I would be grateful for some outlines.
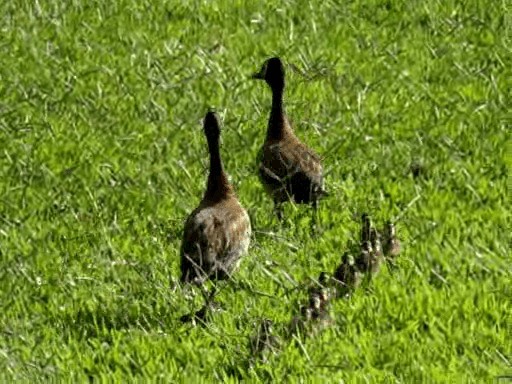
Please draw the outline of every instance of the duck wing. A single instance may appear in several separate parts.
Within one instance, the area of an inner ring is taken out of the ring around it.
[[[262,149],[260,156],[259,174],[262,181],[270,190],[284,190],[298,202],[308,202],[316,199],[326,194],[323,188],[323,170],[319,156],[313,151],[297,140],[283,140],[281,141],[266,143]]]

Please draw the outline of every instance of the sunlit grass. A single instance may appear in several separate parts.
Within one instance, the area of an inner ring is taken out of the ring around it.
[[[279,5],[239,2],[142,3],[131,0],[111,2],[3,1],[1,5],[0,70],[0,376],[4,380],[80,380],[99,376],[132,377],[280,381],[285,377],[322,381],[480,382],[511,373],[510,312],[510,252],[507,150],[511,90],[505,2],[411,2],[401,5],[392,1],[312,2],[285,2]],[[222,155],[235,187],[253,222],[254,236],[249,256],[243,261],[235,282],[218,296],[226,312],[216,315],[207,328],[180,324],[179,317],[198,306],[186,299],[181,289],[172,290],[179,273],[179,248],[184,217],[199,203],[205,185],[207,157],[200,121],[209,106],[215,107],[223,119]],[[357,237],[359,213],[367,210],[379,224],[389,218],[399,218],[397,226],[403,247],[396,271],[382,270],[368,290],[361,289],[351,300],[337,301],[332,309],[336,325],[304,343],[285,343],[280,354],[248,371],[248,339],[262,317],[276,321],[278,332],[290,319],[306,292],[293,288],[335,268],[348,240]],[[272,202],[264,194],[256,175],[256,154],[264,138],[271,96],[264,84],[252,82],[247,77],[272,55],[280,55],[288,65],[287,110],[299,136],[325,157],[326,185],[332,195],[321,204],[322,233],[311,238],[308,208],[287,206],[287,222],[280,227],[271,216]],[[423,174],[413,179],[409,167],[421,163]]]

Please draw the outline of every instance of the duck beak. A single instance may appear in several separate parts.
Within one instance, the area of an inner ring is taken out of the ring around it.
[[[258,79],[263,80],[265,78],[263,73],[260,71],[261,72],[257,72],[251,75],[251,79]]]

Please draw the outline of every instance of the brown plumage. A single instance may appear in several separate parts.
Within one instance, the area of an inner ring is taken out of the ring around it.
[[[360,285],[362,274],[356,265],[352,257],[349,252],[345,252],[342,256],[340,264],[335,271],[334,277],[338,285],[337,296],[340,297],[350,296],[355,289]]]
[[[304,305],[300,307],[299,314],[293,317],[289,326],[289,336],[299,333],[303,336],[305,336],[309,333],[315,333],[328,326],[333,324],[333,320],[330,314],[329,309],[330,303],[332,296],[328,287],[330,279],[326,272],[321,272],[321,273],[315,285],[309,288],[309,300],[308,305]]]
[[[369,216],[367,213],[363,213],[361,219],[360,249],[360,253],[356,259],[356,267],[361,271],[365,273],[369,271],[371,262],[371,255],[373,251],[370,240],[370,235],[371,221]]]
[[[272,197],[278,217],[282,219],[281,203],[292,200],[296,203],[309,204],[316,210],[317,202],[322,196],[327,195],[324,189],[323,170],[320,157],[298,139],[295,135],[286,115],[283,100],[283,95],[285,84],[285,72],[283,64],[277,56],[266,60],[259,72],[253,75],[254,79],[265,80],[272,92],[272,104],[265,141],[259,155],[259,177],[267,193]]]
[[[380,233],[375,229],[377,228],[372,227],[370,233],[370,241],[372,245],[373,252],[372,257],[372,273],[375,274],[380,270],[380,266],[383,260],[383,255],[381,237]]]
[[[361,217],[361,232],[360,239],[361,247],[362,245],[371,240],[370,239],[371,219],[367,213],[363,213]]]
[[[313,316],[313,309],[308,306],[304,305],[300,307],[299,314],[293,317],[289,325],[288,329],[289,337],[299,334],[305,337],[307,333],[311,331],[311,327],[312,327],[311,323]]]
[[[249,347],[253,358],[261,357],[263,361],[267,361],[268,357],[265,355],[268,353],[275,353],[279,351],[280,341],[278,337],[274,335],[273,325],[274,325],[272,321],[268,319],[263,319],[259,326],[257,331],[255,335],[251,337]]]
[[[331,298],[331,294],[328,285],[329,287],[330,278],[326,271],[322,271],[319,275],[317,280],[308,290],[309,295],[310,299],[313,297],[318,297],[318,298],[322,304],[322,308],[326,307]]]
[[[313,318],[317,320],[325,318],[329,313],[329,297],[326,293],[326,291],[319,291],[321,292],[316,292],[310,295],[309,300],[309,307],[313,310],[312,314]]]
[[[392,222],[388,221],[385,225],[383,230],[384,234],[383,237],[383,252],[386,257],[394,258],[399,255],[400,249],[400,242],[396,234],[396,228]]]
[[[223,168],[219,147],[220,128],[218,118],[214,112],[210,111],[206,115],[204,121],[204,131],[208,144],[210,159],[210,167],[206,191],[202,200],[199,205],[186,220],[180,254],[181,260],[181,281],[185,283],[192,282],[200,284],[209,279],[225,279],[231,275],[239,264],[240,259],[248,250],[251,233],[251,226],[249,216],[239,202]]]
[[[372,226],[370,216],[363,212],[362,219],[361,237],[360,248],[360,253],[357,261],[356,262],[358,269],[364,272],[372,275],[378,273],[383,256],[381,237],[377,230]]]

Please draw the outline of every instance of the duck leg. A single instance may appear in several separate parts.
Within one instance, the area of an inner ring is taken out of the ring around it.
[[[207,315],[208,317],[210,311],[216,309],[215,304],[215,297],[218,291],[218,289],[216,285],[213,286],[209,293],[204,285],[208,279],[208,275],[204,272],[200,266],[196,264],[194,267],[196,268],[196,277],[193,281],[195,286],[199,289],[202,296],[204,300],[204,304],[198,311],[190,313],[181,317],[181,322],[191,322],[195,324],[197,320],[198,321],[204,324],[207,320]],[[201,270],[202,273],[197,273],[197,270]]]
[[[203,296],[204,300],[204,304],[198,311],[184,315],[179,319],[185,323],[191,322],[195,325],[197,321],[204,325],[208,321],[208,317],[211,312],[219,309],[219,305],[215,301],[215,297],[219,290],[215,285],[209,293],[202,283],[199,287]]]

